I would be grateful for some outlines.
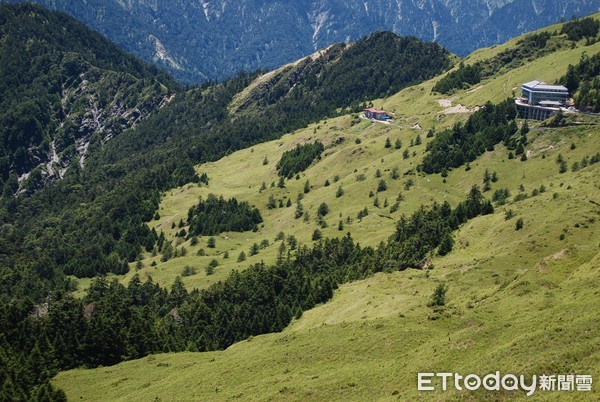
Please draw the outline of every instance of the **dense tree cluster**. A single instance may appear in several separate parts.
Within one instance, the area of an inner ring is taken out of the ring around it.
[[[311,144],[298,145],[292,150],[284,152],[280,160],[277,165],[278,174],[283,177],[290,179],[296,174],[303,171],[309,167],[314,161],[320,157],[324,150],[323,144],[319,141],[316,141]],[[310,190],[309,186],[308,191],[304,190],[306,194]]]
[[[250,336],[283,330],[293,317],[299,317],[304,311],[330,299],[335,289],[342,283],[363,278],[380,271],[416,267],[462,223],[481,214],[491,213],[493,209],[475,186],[467,199],[453,210],[447,203],[419,210],[409,218],[403,216],[397,226],[396,233],[386,244],[382,243],[377,250],[361,247],[348,236],[338,239],[319,239],[312,248],[300,247],[294,255],[281,256],[273,267],[257,264],[242,272],[233,272],[226,281],[215,284],[205,290],[187,292],[179,276],[169,290],[162,288],[149,279],[143,284],[137,275],[133,277],[128,286],[101,278],[94,281],[83,299],[76,299],[63,290],[52,291],[43,301],[36,303],[33,297],[22,297],[19,303],[8,303],[4,293],[0,309],[0,360],[4,363],[0,372],[3,388],[11,388],[11,394],[31,399],[40,392],[56,395],[53,399],[60,399],[62,393],[51,388],[48,381],[59,370],[81,366],[92,367],[115,364],[125,359],[135,359],[156,352],[205,351],[221,349]]]
[[[429,253],[440,247],[439,254],[444,255],[451,251],[453,242],[451,236],[451,232],[470,219],[480,215],[492,214],[495,210],[489,200],[485,200],[478,187],[473,186],[466,201],[462,202],[454,209],[446,202],[441,205],[436,203],[430,208],[422,207],[409,217],[402,215],[396,226],[396,230],[393,239],[395,246],[389,247],[388,263],[396,269],[419,268],[423,266]]]
[[[479,83],[481,80],[493,76],[499,72],[518,67],[527,62],[545,55],[552,51],[551,47],[547,44],[552,35],[547,32],[528,35],[519,41],[516,46],[510,48],[502,51],[495,56],[491,58],[480,61],[472,65],[465,65],[461,64],[458,69],[446,75],[438,81],[432,90],[444,94],[450,94],[457,90],[466,89],[472,85]]]
[[[341,56],[339,62],[330,64],[322,73],[319,85],[325,99],[340,101],[345,105],[350,105],[357,100],[375,99],[396,93],[405,87],[428,79],[448,69],[451,65],[448,51],[436,44],[423,42],[413,37],[400,37],[390,32],[377,32],[352,44]],[[359,94],[364,94],[362,99]]]
[[[583,111],[595,112],[600,112],[600,53],[596,53],[591,57],[584,53],[581,57],[580,62],[576,65],[569,65],[566,75],[559,80],[559,83],[565,85],[573,96],[576,106]]]
[[[498,72],[516,68],[532,60],[546,55],[554,50],[549,44],[549,40],[553,35],[548,32],[543,32],[526,35],[523,39],[518,41],[516,46],[510,48],[502,51],[492,58],[484,60],[480,63],[482,79],[492,76]]]
[[[252,96],[247,98],[238,108],[236,122],[252,132],[260,133],[265,125],[288,132],[326,116],[333,116],[343,112],[362,110],[367,100],[387,96],[415,83],[428,79],[446,70],[451,65],[448,52],[437,44],[425,43],[413,37],[402,38],[390,32],[378,32],[351,44],[339,44],[331,46],[317,59],[307,58],[294,65],[285,67],[258,88],[254,88]]]
[[[562,34],[566,34],[568,39],[572,41],[578,41],[585,38],[594,38],[597,36],[600,29],[600,23],[597,19],[590,17],[580,19],[576,19],[565,24],[563,26],[560,33]]]
[[[494,146],[502,141],[509,142],[518,129],[514,120],[517,114],[513,99],[508,99],[495,106],[489,102],[476,112],[472,114],[464,124],[456,123],[453,128],[440,132],[436,136],[427,146],[428,153],[419,167],[424,173],[438,173],[456,168],[474,160],[487,150],[492,150]]]
[[[256,229],[258,224],[262,222],[262,218],[258,209],[250,206],[247,201],[239,202],[234,197],[226,201],[222,196],[218,197],[210,193],[206,200],[200,199],[199,203],[188,211],[187,223],[189,224],[189,235],[216,235],[220,233],[229,231],[240,232]]]
[[[458,69],[447,74],[437,82],[433,88],[433,92],[438,92],[444,94],[450,94],[457,89],[465,89],[481,81],[481,69],[479,65],[465,65],[461,63]]]

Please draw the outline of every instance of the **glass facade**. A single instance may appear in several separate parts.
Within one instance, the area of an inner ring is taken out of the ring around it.
[[[548,85],[538,81],[534,81],[522,85],[522,92],[521,96],[524,100],[526,99],[527,103],[531,105],[537,105],[544,101],[558,102],[562,105],[565,103],[569,95],[567,88],[560,85]]]

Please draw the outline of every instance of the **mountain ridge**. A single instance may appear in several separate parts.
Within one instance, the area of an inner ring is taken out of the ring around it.
[[[503,42],[512,37],[574,15],[582,16],[600,10],[593,0],[459,0],[368,0],[313,0],[308,3],[283,1],[247,0],[238,3],[225,0],[206,1],[178,0],[165,7],[158,3],[145,1],[129,2],[91,0],[85,4],[71,0],[38,0],[40,4],[67,12],[96,29],[127,50],[148,61],[153,61],[170,71],[179,80],[195,83],[229,77],[241,70],[272,69],[298,59],[333,43],[353,41],[378,30],[390,30],[403,36],[410,35],[439,42],[451,51],[464,55],[480,47]]]

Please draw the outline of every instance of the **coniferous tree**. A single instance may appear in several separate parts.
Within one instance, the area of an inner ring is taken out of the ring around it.
[[[522,136],[526,136],[528,134],[529,130],[529,126],[527,120],[524,120],[524,121],[521,127],[521,134]]]
[[[428,304],[430,307],[434,307],[443,306],[446,304],[446,295],[448,288],[445,284],[440,283],[433,292],[430,303]]]
[[[524,220],[521,218],[519,218],[516,222],[515,226],[515,230],[519,231],[520,230],[524,227]]]
[[[324,202],[320,204],[317,211],[319,216],[323,217],[327,215],[329,213],[329,209],[328,205]]]
[[[438,253],[440,256],[444,256],[450,252],[452,251],[453,246],[454,242],[450,233],[447,233],[446,235],[440,244],[439,248],[438,249]]]
[[[515,153],[516,155],[520,155],[524,154],[524,148],[522,144],[520,143],[519,143],[516,148]]]
[[[303,206],[302,205],[300,201],[299,200],[296,204],[295,219],[298,219],[303,216],[304,212]]]
[[[249,256],[253,256],[258,254],[260,250],[260,248],[259,244],[255,242],[250,248],[249,252]]]

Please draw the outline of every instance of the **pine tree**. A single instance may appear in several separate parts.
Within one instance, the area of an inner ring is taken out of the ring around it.
[[[169,295],[169,301],[171,305],[178,307],[182,304],[186,297],[187,297],[188,293],[186,289],[180,276],[177,276],[171,288],[171,291]]]
[[[516,148],[515,153],[516,155],[520,155],[524,153],[524,148],[522,144],[520,143],[519,143]]]
[[[450,233],[447,233],[446,235],[440,244],[439,248],[438,249],[438,253],[441,257],[447,254],[452,251],[454,242]]]
[[[254,243],[251,247],[249,253],[250,256],[253,256],[259,253],[260,247],[258,244],[259,243]]]
[[[524,226],[524,222],[522,218],[519,218],[516,222],[515,226],[515,230],[517,231],[521,230]]]
[[[324,202],[320,204],[318,210],[318,215],[322,217],[327,215],[329,213],[329,209],[328,205]]]
[[[444,306],[446,303],[446,294],[448,289],[446,285],[440,283],[435,289],[430,302],[428,305],[429,307]]]
[[[278,249],[277,260],[280,261],[284,259],[287,249],[286,244],[285,246],[285,241],[282,241]]]
[[[295,250],[297,248],[298,244],[298,242],[295,236],[291,235],[289,235],[287,239],[287,242],[291,250]]]
[[[303,216],[304,212],[303,206],[302,205],[300,201],[298,201],[296,205],[295,218],[296,219],[298,219]]]

